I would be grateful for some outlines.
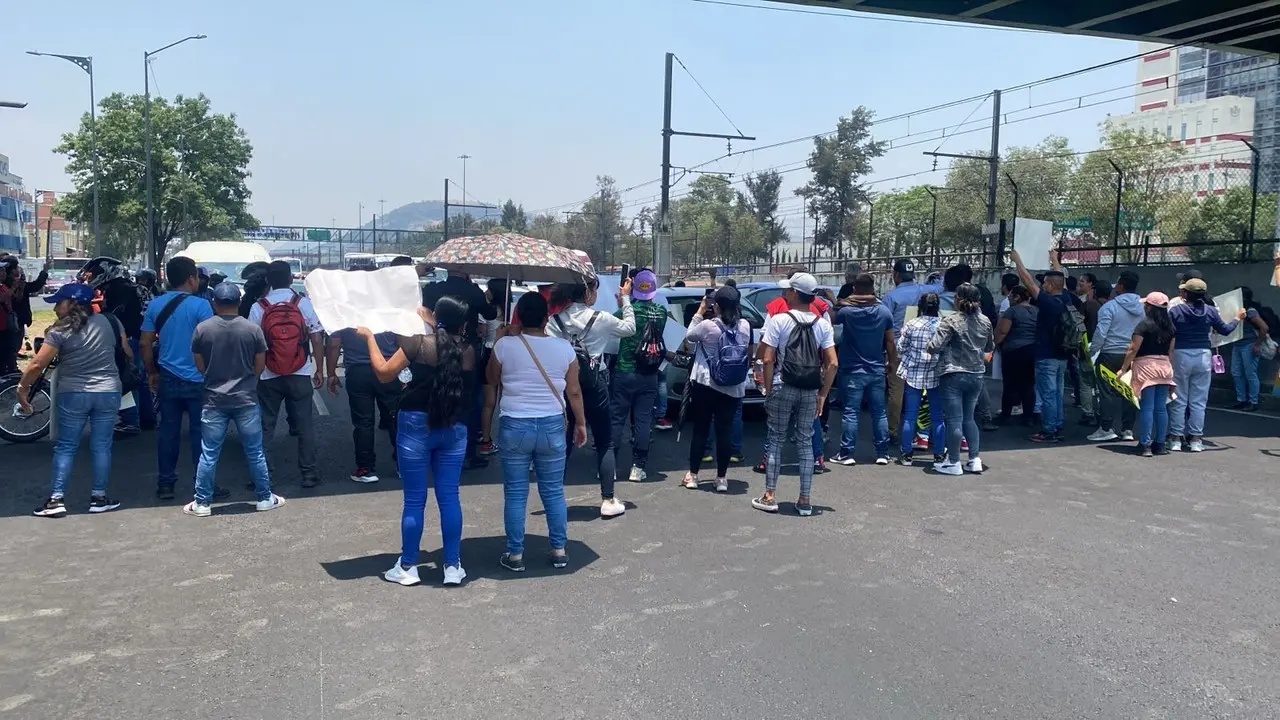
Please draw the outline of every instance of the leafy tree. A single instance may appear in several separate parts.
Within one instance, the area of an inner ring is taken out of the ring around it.
[[[476,218],[466,211],[463,211],[453,215],[449,218],[448,239],[460,237],[470,236],[478,234],[476,226]]]
[[[170,242],[179,237],[224,238],[259,225],[248,209],[249,191],[245,184],[253,148],[233,115],[212,114],[207,96],[177,97],[171,102],[161,98],[151,98],[154,256],[149,260],[158,268]],[[115,93],[100,101],[97,122],[97,142],[100,170],[100,210],[105,251],[125,259],[146,254],[145,133],[144,96]],[[60,199],[56,211],[69,219],[89,223],[93,215],[93,138],[89,113],[84,114],[78,130],[65,134],[54,151],[68,156],[67,170],[75,189]]]
[[[672,203],[672,213],[681,241],[675,243],[675,263],[701,265],[728,262],[752,261],[768,254],[765,244],[765,235],[755,215],[747,208],[742,195],[734,191],[727,178],[711,175],[701,175],[691,183],[687,194]]]
[[[599,268],[610,264],[611,239],[626,232],[627,224],[622,217],[622,199],[611,176],[597,176],[597,194],[585,202],[578,212],[568,215],[564,246],[586,251]]]
[[[513,200],[509,199],[502,207],[500,225],[504,228],[513,232],[520,233],[525,233],[527,229],[528,223],[523,205],[516,205]]]
[[[546,213],[534,216],[527,229],[527,234],[532,237],[543,239],[558,245],[565,246],[567,227],[555,214]]]
[[[877,197],[875,204],[875,223],[870,256],[895,256],[908,255],[923,256],[931,253],[932,209],[933,200],[925,186],[916,186],[906,190],[884,193]]]
[[[770,251],[778,245],[789,240],[789,233],[777,217],[782,179],[781,174],[775,170],[767,170],[754,175],[745,176],[744,181],[748,191],[745,196],[740,195],[739,204],[744,206],[746,210],[754,216],[762,232],[766,251]]]
[[[1251,187],[1235,186],[1220,194],[1208,195],[1197,203],[1185,234],[1185,242],[1190,243],[1236,240],[1249,237],[1252,200]],[[1190,259],[1201,262],[1239,261],[1241,254],[1239,246],[1220,246],[1216,247],[1188,247]],[[1259,195],[1257,208],[1256,223],[1259,232],[1265,236],[1275,222],[1276,200],[1275,195]],[[1255,250],[1254,257],[1263,258],[1270,254],[1268,250]]]
[[[794,192],[806,200],[811,210],[816,210],[819,224],[815,234],[815,244],[833,249],[850,230],[849,216],[859,204],[870,200],[865,184],[859,181],[872,172],[872,160],[885,154],[886,144],[872,140],[870,126],[875,113],[859,105],[848,117],[839,118],[835,134],[814,137],[814,147],[808,160],[808,166],[813,175],[812,180]]]

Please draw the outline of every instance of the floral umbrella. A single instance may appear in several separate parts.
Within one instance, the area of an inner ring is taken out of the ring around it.
[[[514,282],[581,282],[596,275],[591,265],[578,257],[573,251],[541,239],[510,233],[455,238],[444,243],[425,257],[425,264],[455,272],[493,277],[505,277]]]

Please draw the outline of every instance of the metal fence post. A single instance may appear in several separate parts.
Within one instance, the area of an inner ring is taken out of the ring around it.
[[[1108,160],[1117,173],[1116,190],[1116,196],[1114,216],[1113,235],[1113,250],[1112,267],[1118,266],[1120,227],[1120,218],[1122,210],[1122,196],[1124,180],[1124,174],[1121,168],[1113,161],[1109,159]]]

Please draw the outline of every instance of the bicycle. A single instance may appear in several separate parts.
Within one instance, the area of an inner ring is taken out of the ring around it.
[[[22,413],[18,403],[17,386],[22,374],[14,373],[0,377],[0,438],[11,443],[22,444],[35,442],[49,435],[51,426],[53,401],[51,384],[48,376],[57,364],[57,359],[44,369],[32,383],[27,396],[34,412],[27,414]],[[37,337],[34,342],[34,349],[37,354],[43,343],[43,338]]]

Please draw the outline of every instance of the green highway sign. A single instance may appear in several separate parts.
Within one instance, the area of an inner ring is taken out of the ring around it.
[[[329,230],[325,229],[308,229],[306,232],[306,237],[308,241],[321,242],[328,242],[331,238],[331,234]]]
[[[1068,218],[1054,221],[1053,226],[1054,230],[1077,229],[1092,229],[1092,219],[1088,217],[1076,217],[1074,218]]]
[[[1126,212],[1122,210],[1119,216],[1119,223],[1122,230],[1136,230],[1149,231],[1154,229],[1154,221],[1152,217],[1138,215],[1132,217],[1128,216]]]

